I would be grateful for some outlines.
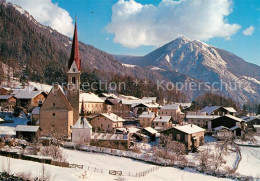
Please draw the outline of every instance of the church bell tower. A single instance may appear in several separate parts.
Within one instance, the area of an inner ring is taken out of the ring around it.
[[[73,113],[73,123],[74,125],[79,118],[79,108],[80,102],[79,104],[80,94],[80,87],[81,61],[79,51],[79,47],[77,31],[77,23],[75,23],[75,27],[72,45],[71,55],[68,64],[68,79],[67,94],[67,98],[72,106],[74,110]]]

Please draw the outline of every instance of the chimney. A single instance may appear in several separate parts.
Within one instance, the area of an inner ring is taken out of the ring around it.
[[[191,128],[193,126],[191,123]]]

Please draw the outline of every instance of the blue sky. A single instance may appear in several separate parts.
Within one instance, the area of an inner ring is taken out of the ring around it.
[[[94,46],[102,50],[112,54],[140,55],[144,55],[166,43],[171,41],[179,36],[184,36],[193,39],[198,39],[207,43],[231,52],[254,64],[260,65],[260,0],[175,0],[109,0],[54,0],[36,1],[22,0],[7,0],[20,5],[30,13],[41,23],[55,28],[64,34],[71,35],[71,31],[73,31],[74,17],[77,16],[79,36],[80,41]],[[45,12],[49,7],[49,12]],[[49,13],[49,18],[45,15]]]

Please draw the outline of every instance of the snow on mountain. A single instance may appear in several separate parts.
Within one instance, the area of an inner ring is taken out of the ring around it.
[[[150,70],[154,70],[165,71],[164,69],[157,67],[151,67]]]
[[[126,67],[132,68],[136,67],[136,65],[128,64],[121,64]]]
[[[256,79],[251,77],[243,76],[245,79],[249,80],[258,84],[260,84],[260,81]]]
[[[137,59],[133,59],[126,63],[147,67],[157,67],[169,71],[175,71],[202,82],[207,83],[207,82],[217,88],[223,94],[234,99],[242,104],[248,101],[260,101],[260,87],[259,83],[260,77],[260,67],[254,64],[248,63],[239,57],[231,53],[197,40],[191,40],[184,37],[180,37],[144,56]],[[198,92],[203,92],[203,89]],[[172,77],[166,77],[170,79]]]

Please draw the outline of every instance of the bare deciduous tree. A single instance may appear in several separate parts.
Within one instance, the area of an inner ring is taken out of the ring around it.
[[[202,171],[205,171],[207,168],[209,164],[209,161],[210,155],[208,151],[203,151],[199,153],[198,159],[200,163],[200,167]]]
[[[221,153],[216,153],[212,155],[212,159],[213,169],[215,172],[218,171],[219,167],[223,164],[226,163],[226,162],[223,157]]]

